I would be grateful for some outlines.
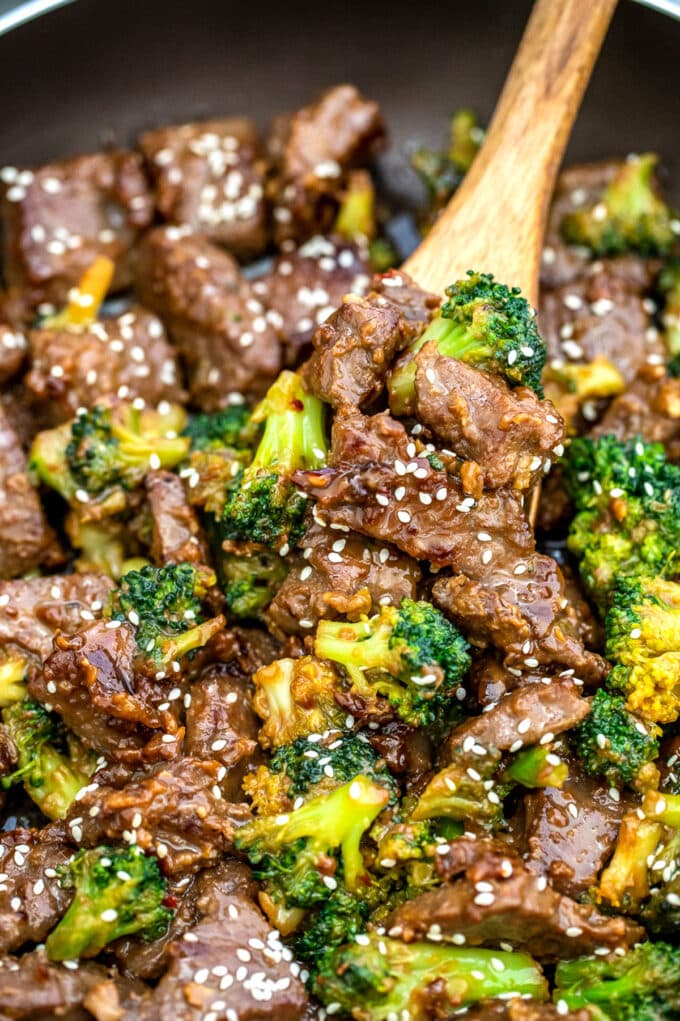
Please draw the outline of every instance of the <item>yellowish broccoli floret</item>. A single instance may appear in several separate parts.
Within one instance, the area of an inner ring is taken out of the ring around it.
[[[338,676],[333,668],[313,657],[306,656],[298,659],[281,659],[258,670],[252,678],[256,689],[253,701],[254,709],[265,722],[260,730],[259,739],[264,748],[276,748],[313,733],[323,733],[330,729],[341,728],[346,714],[335,701],[335,692],[339,686]]]

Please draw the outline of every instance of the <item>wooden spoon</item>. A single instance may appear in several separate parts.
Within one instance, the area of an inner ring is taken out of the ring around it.
[[[530,304],[537,305],[540,261],[547,216],[556,176],[577,111],[616,5],[616,0],[536,0],[535,4],[482,147],[463,182],[428,235],[402,267],[424,288],[440,294],[470,268],[494,274],[502,283],[519,286]]]

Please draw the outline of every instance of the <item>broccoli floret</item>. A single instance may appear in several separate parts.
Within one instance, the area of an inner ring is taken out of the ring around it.
[[[597,1008],[602,1012],[595,1017],[604,1021],[670,1021],[680,1016],[680,948],[661,942],[647,942],[636,946],[621,956],[613,954],[607,957],[588,957],[558,963],[556,970],[554,999],[573,1010],[583,1007]]]
[[[11,774],[2,778],[2,788],[7,789],[21,780],[27,793],[49,819],[60,819],[65,817],[78,792],[87,785],[95,763],[86,771],[83,767],[87,759],[80,754],[78,762],[74,761],[76,757],[69,754],[66,729],[58,718],[49,712],[39,703],[28,697],[9,706],[2,711],[2,720],[17,750],[17,769]]]
[[[340,948],[326,960],[314,983],[313,991],[326,1006],[337,1004],[334,1010],[364,1021],[391,1021],[395,1018],[423,1016],[418,1003],[427,995],[428,1006],[437,1000],[438,1016],[447,1016],[450,1011],[481,1000],[512,994],[543,1000],[547,994],[547,984],[538,965],[527,954],[481,949],[460,949],[440,944],[420,942],[406,943],[376,934],[367,934],[358,941]]]
[[[594,440],[586,437],[573,439],[562,462],[564,482],[577,512],[569,527],[568,548],[578,558],[580,575],[588,592],[605,613],[609,605],[615,579],[663,576],[673,574],[673,563],[680,540],[680,467],[668,463],[662,444],[648,444],[639,439],[621,440],[608,435]]]
[[[179,563],[160,567],[148,566],[126,573],[110,597],[107,615],[113,620],[132,623],[141,659],[154,671],[202,646],[224,626],[224,618],[220,616],[204,621],[202,602],[209,587],[215,583],[215,576],[208,570],[186,563]]]
[[[649,882],[649,864],[653,859],[663,832],[661,823],[640,816],[635,812],[624,816],[621,823],[613,856],[601,875],[597,892],[598,898],[618,909],[633,913],[637,912],[650,891]]]
[[[261,427],[253,421],[251,411],[246,404],[233,404],[218,412],[197,414],[192,416],[184,428],[182,435],[189,438],[192,451],[213,450],[228,448],[239,450],[250,450],[256,445],[260,437]]]
[[[271,919],[279,921],[278,909],[305,909],[326,901],[339,884],[351,893],[357,893],[371,881],[359,846],[363,837],[390,799],[389,790],[360,774],[345,785],[311,799],[289,814],[259,817],[237,831],[235,846],[247,854],[255,875],[264,885],[265,898],[263,904]]]
[[[649,869],[650,885],[650,896],[640,914],[640,919],[652,936],[662,936],[676,937],[680,929],[680,831],[672,829],[666,831],[654,853]]]
[[[475,111],[469,108],[461,108],[452,115],[450,126],[450,140],[448,155],[451,161],[461,174],[465,174],[470,168],[484,140],[485,132]]]
[[[504,782],[510,782],[518,784],[529,789],[550,787],[561,788],[567,779],[569,771],[568,763],[556,753],[555,749],[549,745],[538,745],[524,749],[516,754],[504,771],[502,778]]]
[[[561,227],[563,235],[568,242],[586,246],[597,256],[614,256],[630,251],[649,256],[666,253],[674,243],[673,213],[655,191],[654,172],[658,159],[656,155],[649,153],[629,157],[593,206],[571,212],[564,217]]]
[[[341,887],[331,893],[327,901],[319,906],[306,924],[304,929],[295,940],[296,957],[307,962],[315,973],[323,967],[324,963],[337,947],[354,940],[357,935],[364,933],[371,914],[371,906],[366,900],[352,894]]]
[[[588,363],[550,363],[546,368],[543,378],[545,395],[555,406],[567,424],[570,432],[574,432],[574,423],[582,405],[588,400],[610,398],[623,393],[626,388],[626,381],[617,367],[606,357],[599,355]]]
[[[317,469],[324,466],[327,455],[327,443],[324,426],[325,412],[323,402],[306,392],[298,375],[284,370],[253,413],[253,423],[264,422],[264,431],[251,462],[243,472],[225,504],[221,522],[223,538],[234,547],[234,552],[260,545],[278,552],[301,537],[307,500],[289,478],[296,469]]]
[[[60,881],[62,886],[74,889],[74,899],[60,922],[47,938],[45,946],[48,958],[57,961],[94,957],[109,943],[124,936],[134,934],[147,940],[157,939],[166,932],[173,913],[164,905],[167,895],[166,883],[159,871],[157,858],[145,855],[137,846],[124,848],[101,846],[94,849],[80,851],[64,869]]]
[[[662,314],[665,341],[674,366],[680,364],[680,258],[672,257],[666,263],[660,273],[657,284],[659,290],[664,299],[664,306]],[[672,371],[672,375],[676,376],[680,375],[678,371]]]
[[[255,551],[251,556],[221,553],[217,560],[220,582],[230,614],[239,619],[258,618],[272,600],[288,573],[288,566],[284,558],[277,554],[272,554],[266,551]]]
[[[30,455],[29,468],[35,477],[55,489],[72,505],[82,506],[95,497],[100,500],[113,489],[129,490],[139,485],[149,468],[172,468],[184,459],[189,447],[189,439],[178,435],[186,420],[185,412],[178,406],[171,406],[165,411],[139,410],[130,404],[119,404],[112,407],[96,406],[79,414],[69,423],[37,434]],[[113,511],[122,510],[125,504],[118,502],[111,507]]]
[[[658,757],[660,729],[653,724],[645,723],[627,710],[625,699],[601,687],[595,694],[590,704],[590,713],[573,731],[572,746],[584,769],[590,775],[604,777],[611,786],[619,787],[626,784],[636,785],[644,782],[646,767]]]
[[[372,180],[368,171],[360,169],[349,172],[347,185],[343,194],[333,229],[336,234],[350,241],[364,242],[375,235],[375,193]]]
[[[115,272],[115,263],[106,256],[98,255],[82,276],[78,285],[69,292],[67,306],[59,312],[43,317],[40,321],[40,325],[51,329],[78,332],[88,329],[98,318],[100,307],[105,299]]]
[[[483,141],[484,132],[474,111],[467,109],[460,109],[452,116],[450,124],[450,136],[448,149],[444,151],[422,148],[417,149],[411,158],[412,165],[423,181],[428,193],[431,214],[435,214],[444,207],[453,193],[459,186],[464,176],[469,169]]]
[[[16,650],[5,649],[0,651],[0,708],[4,708],[22,700],[26,694],[26,680],[29,664],[27,657]]]
[[[378,615],[355,622],[320,621],[315,641],[315,654],[342,666],[354,690],[369,701],[384,695],[402,719],[413,725],[428,725],[444,715],[455,704],[455,694],[462,684],[471,662],[468,643],[440,611],[427,602],[403,599],[399,607],[384,606]]]
[[[451,763],[434,775],[420,795],[411,815],[413,820],[445,818],[463,822],[473,819],[482,825],[493,828],[502,820],[502,801],[495,789],[493,780],[500,760],[500,754],[494,749],[483,749],[478,747],[465,752],[462,747],[455,750]],[[475,754],[476,750],[485,753]]]
[[[313,741],[308,737],[297,738],[292,744],[281,746],[273,753],[269,765],[272,772],[286,775],[288,793],[294,797],[308,797],[311,791],[315,794],[324,789],[333,789],[361,774],[389,789],[392,801],[396,799],[399,789],[384,762],[377,754],[368,740],[362,735],[333,732],[320,742],[315,734]]]
[[[443,304],[440,315],[436,316],[425,331],[400,358],[389,378],[389,401],[392,412],[397,415],[412,413],[414,406],[415,355],[428,341],[435,341],[441,355],[451,357],[503,377],[510,386],[528,386],[542,398],[541,375],[546,358],[547,349],[538,332],[534,311],[517,288],[510,288],[494,280],[492,275],[469,270],[466,278],[448,287],[446,291],[449,300]]]
[[[265,722],[260,731],[260,743],[266,748],[290,744],[298,738],[340,729],[347,715],[335,701],[335,693],[340,683],[334,669],[309,656],[295,659],[289,658],[278,660],[259,669],[253,676],[255,691],[253,703],[256,712]]]
[[[638,581],[619,580],[614,586],[611,607],[606,619],[606,654],[615,664],[607,680],[608,686],[622,694],[627,708],[647,720],[663,724],[675,721],[680,714],[680,584],[660,578],[643,578]]]

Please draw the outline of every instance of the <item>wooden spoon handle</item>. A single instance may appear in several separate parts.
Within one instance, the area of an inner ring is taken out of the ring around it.
[[[537,0],[495,111],[485,142],[463,183],[423,243],[403,266],[421,286],[438,293],[471,268],[494,273],[503,283],[520,286],[531,304],[537,304],[539,267],[547,213],[559,165],[584,91],[616,5],[616,0]]]

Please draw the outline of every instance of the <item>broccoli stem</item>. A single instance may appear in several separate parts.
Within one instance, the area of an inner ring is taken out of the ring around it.
[[[660,823],[638,818],[637,813],[623,817],[614,854],[600,877],[599,894],[602,898],[615,907],[636,907],[649,893],[648,861],[655,853],[662,835],[662,827]]]
[[[552,787],[561,788],[568,777],[568,767],[567,762],[561,759],[553,752],[549,746],[535,746],[526,749],[517,754],[513,760],[505,770],[504,779],[509,779],[530,789],[535,788]]]
[[[26,684],[25,684],[28,661],[25,657],[19,654],[10,654],[6,659],[0,662],[0,708],[6,707],[23,699],[26,693]]]
[[[648,818],[676,829],[680,829],[680,795],[659,792],[655,790],[649,790],[643,800],[642,809]]]
[[[69,295],[67,306],[60,312],[46,319],[44,324],[50,328],[79,331],[87,328],[97,320],[100,308],[109,289],[115,270],[115,263],[105,255],[98,255],[82,276],[77,287]]]
[[[360,621],[356,623],[325,621],[320,622],[315,641],[315,653],[319,658],[331,660],[340,664],[346,669],[352,681],[359,687],[365,683],[364,672],[368,670],[381,670],[394,675],[400,673],[400,651],[398,647],[391,649],[389,644],[394,625],[388,619],[384,619],[373,629],[368,621]]]
[[[244,480],[264,471],[270,471],[274,468],[289,470],[301,468],[317,469],[325,465],[327,453],[327,442],[325,434],[325,407],[322,402],[305,391],[297,374],[285,370],[279,376],[266,395],[254,411],[252,417],[254,423],[265,422],[264,431],[250,466],[246,469]]]
[[[159,643],[162,663],[166,666],[173,661],[178,661],[188,653],[207,644],[212,637],[225,628],[225,619],[222,615],[218,616],[202,623],[181,634],[165,639]]]

